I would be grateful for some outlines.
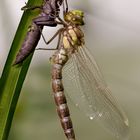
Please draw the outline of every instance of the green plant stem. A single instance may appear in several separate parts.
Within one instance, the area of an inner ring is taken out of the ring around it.
[[[14,60],[17,53],[17,52],[21,46],[22,43],[26,35],[28,28],[31,23],[33,18],[39,14],[39,11],[33,11],[27,10],[23,15],[17,30],[8,56],[7,59],[2,75],[0,79],[0,140],[7,140],[11,125],[13,117],[16,107],[22,86],[28,70],[33,53],[29,58],[28,56],[28,58],[23,64],[15,66],[12,66]],[[40,5],[42,4],[42,0],[29,0],[28,3],[30,5]]]

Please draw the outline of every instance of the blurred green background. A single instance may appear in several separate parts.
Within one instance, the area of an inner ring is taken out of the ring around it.
[[[112,91],[114,96],[116,97],[126,113],[130,122],[130,140],[140,140],[140,122],[139,118],[140,112],[139,105],[140,107],[140,62],[139,64],[140,56],[140,19],[139,17],[140,13],[139,6],[140,2],[137,0],[125,0],[123,1],[119,0],[115,1],[109,0],[104,1],[102,0],[79,0],[75,1],[69,0],[70,8],[82,9],[85,13],[85,20],[86,24],[84,28],[86,44],[88,48],[90,48],[96,59],[103,73],[105,79]],[[28,72],[20,97],[11,130],[9,140],[39,140],[37,139],[46,140],[61,140],[65,139],[64,135],[57,116],[53,99],[51,95],[51,89],[50,67],[49,58],[53,52],[41,51],[36,51],[33,58],[32,63]],[[1,44],[0,51],[0,74],[1,74],[11,43],[22,14],[21,7],[25,5],[23,0],[17,0],[13,1],[7,0],[4,1],[0,0],[0,39]],[[68,103],[70,108],[71,114],[75,129],[77,140],[115,140],[115,138],[105,131],[98,123],[91,121],[75,107],[73,103],[68,98]],[[45,28],[44,34],[48,39],[57,29]],[[41,38],[38,47],[46,47]],[[56,42],[54,42],[48,47],[56,46]]]

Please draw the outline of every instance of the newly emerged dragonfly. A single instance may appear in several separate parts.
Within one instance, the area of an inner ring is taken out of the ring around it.
[[[57,8],[52,8],[54,2],[58,2],[56,6],[60,6],[64,0],[56,1],[58,0],[44,0],[43,11],[39,17],[33,19],[33,23],[27,35],[22,47],[17,56],[14,64],[17,64],[23,61],[35,48],[39,40],[43,26],[56,26],[58,22],[64,26],[57,31],[57,32],[47,43],[51,42],[59,34],[59,41],[57,46],[57,50],[51,58],[52,66],[52,84],[53,94],[57,108],[57,110],[61,123],[63,129],[66,136],[68,140],[75,140],[75,135],[67,103],[66,98],[64,94],[64,87],[66,92],[77,106],[92,120],[99,120],[109,131],[113,133],[116,137],[125,139],[128,135],[129,123],[127,118],[125,114],[119,106],[116,100],[112,97],[111,92],[107,86],[97,65],[93,57],[88,49],[86,48],[84,40],[84,34],[79,26],[84,26],[83,16],[84,18],[84,14],[81,10],[64,11],[64,22],[58,15],[52,18],[52,13],[55,12]],[[41,50],[51,50],[49,49],[39,48]],[[35,7],[30,9],[41,8],[39,7]],[[50,9],[48,8],[50,5]]]
[[[49,42],[53,40],[58,34],[60,39],[58,44],[57,50],[51,59],[52,65],[52,85],[55,102],[57,106],[57,111],[60,118],[61,123],[68,140],[75,140],[75,136],[73,127],[66,99],[64,93],[64,89],[76,105],[92,120],[98,120],[111,132],[118,138],[127,139],[129,127],[129,122],[125,114],[120,107],[115,99],[112,97],[111,92],[106,84],[93,56],[85,45],[84,38],[84,34],[81,29],[80,26],[84,25],[83,16],[84,18],[84,13],[79,10],[73,10],[64,13],[64,22],[62,19],[58,18],[63,25],[63,28],[60,29]],[[44,50],[49,50],[46,48],[38,48]]]
[[[55,19],[59,16],[60,8],[63,2],[63,0],[44,0],[44,1],[43,5],[39,6],[29,6],[27,5],[22,8],[22,10],[29,10],[40,9],[41,11],[40,15],[33,19],[31,26],[29,26],[28,31],[20,49],[18,53],[14,62],[14,65],[21,63],[34,51],[40,39],[42,32],[43,26],[56,27],[57,25],[57,23]]]

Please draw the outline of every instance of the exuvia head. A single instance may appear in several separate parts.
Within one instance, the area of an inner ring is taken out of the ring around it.
[[[80,10],[70,10],[72,11],[68,11],[64,16],[65,21],[71,23],[78,25],[84,25],[84,19],[83,21],[84,16],[84,12]]]

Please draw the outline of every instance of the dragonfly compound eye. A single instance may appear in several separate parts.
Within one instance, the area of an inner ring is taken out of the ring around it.
[[[72,23],[76,25],[84,25],[84,21],[83,18],[84,16],[84,12],[79,10],[73,10],[68,12],[67,12],[64,17],[65,19],[65,21]]]

